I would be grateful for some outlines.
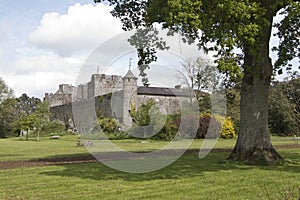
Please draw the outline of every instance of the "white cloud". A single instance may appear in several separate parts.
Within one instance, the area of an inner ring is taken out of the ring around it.
[[[26,74],[36,72],[57,72],[66,73],[70,72],[74,73],[74,71],[79,70],[79,66],[83,63],[79,60],[75,58],[68,58],[60,57],[54,54],[49,54],[51,55],[42,55],[26,57],[17,61],[16,63],[16,67],[18,70],[14,73],[19,74]]]
[[[6,75],[4,79],[5,83],[11,88],[13,88],[15,96],[19,97],[22,93],[26,93],[30,96],[32,96],[39,97],[41,100],[44,96],[44,93],[48,92],[49,93],[53,93],[58,89],[58,85],[64,83],[70,84],[74,82],[74,78],[77,74],[71,73],[67,74],[58,72],[34,72],[29,74],[15,75]]]
[[[26,56],[21,57],[15,62],[13,68],[0,68],[0,74],[4,75],[3,78],[5,82],[9,87],[13,89],[16,96],[20,96],[22,93],[26,93],[31,96],[36,96],[42,98],[46,92],[52,93],[56,91],[59,84],[65,83],[70,84],[74,84],[78,73],[82,63],[81,59],[73,57],[60,57],[57,55],[48,53],[44,55]]]
[[[66,14],[50,13],[45,13],[41,20],[41,23],[39,27],[29,35],[29,41],[33,44],[40,48],[49,49],[60,55],[64,56],[85,51],[90,51],[109,38],[122,32],[121,26],[122,28],[121,22],[110,15],[111,8],[107,5],[101,4],[93,5],[89,4],[83,5],[77,3],[76,5],[70,6]]]

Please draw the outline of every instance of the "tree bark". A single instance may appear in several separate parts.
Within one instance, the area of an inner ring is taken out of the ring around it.
[[[28,141],[29,129],[27,131],[26,137],[26,141]]]
[[[229,158],[229,159],[245,161],[265,161],[268,163],[272,163],[278,160],[282,160],[281,156],[279,155],[273,147],[270,140],[270,135],[268,129],[268,93],[270,81],[271,76],[264,74],[260,71],[260,75],[245,74],[242,84],[241,93],[241,103],[240,107],[241,113],[240,129],[238,137],[237,142],[234,149]]]
[[[241,113],[240,118],[240,128],[237,142],[231,154],[228,159],[234,160],[254,162],[274,163],[274,162],[283,160],[281,156],[276,151],[272,145],[268,128],[268,96],[270,83],[273,70],[271,59],[269,57],[269,42],[271,34],[271,26],[273,17],[270,12],[269,21],[270,25],[266,26],[261,35],[258,39],[256,55],[244,48],[244,76],[242,81],[241,94],[241,100],[240,109]]]

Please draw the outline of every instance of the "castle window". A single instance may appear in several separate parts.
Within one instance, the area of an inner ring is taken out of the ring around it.
[[[128,78],[128,82],[130,82],[130,78]]]

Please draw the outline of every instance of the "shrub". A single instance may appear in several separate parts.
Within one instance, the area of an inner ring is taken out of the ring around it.
[[[166,120],[164,125],[162,129],[160,130],[158,134],[154,135],[151,139],[160,140],[164,140],[168,141],[173,139],[177,133],[178,131],[178,127],[177,122],[180,121],[180,115],[172,114],[166,116]]]
[[[221,124],[218,116],[213,116],[209,113],[201,113],[199,118],[193,114],[187,114],[182,117],[182,119],[180,114],[167,115],[166,122],[162,130],[157,134],[150,139],[165,140],[172,140],[179,130],[179,135],[183,138],[193,138],[193,131],[197,130],[195,138],[199,139],[202,138],[215,138],[219,137],[221,130]],[[226,127],[228,123],[229,128],[223,128],[224,133],[235,137],[235,131],[232,132],[233,125],[231,120],[227,119],[226,122]],[[230,127],[231,124],[231,129]]]
[[[178,132],[178,136],[182,138],[194,138],[194,132],[197,131],[198,125],[198,117],[193,114],[186,114],[182,117],[181,115],[177,114],[171,114],[166,116],[166,120],[164,125],[162,129],[160,130],[158,134],[154,135],[151,139],[164,140],[172,140],[176,135]]]
[[[98,119],[98,122],[103,132],[108,133],[113,133],[118,130],[119,127],[117,121],[113,118],[102,118]]]
[[[220,136],[221,137],[225,139],[235,138],[236,136],[236,132],[235,132],[233,123],[231,117],[226,117],[224,121]]]
[[[180,120],[181,121],[177,120],[177,124],[178,122],[181,124],[178,124],[180,135],[181,136],[184,138],[194,138],[198,131],[199,127],[199,116],[194,115],[196,114],[190,113],[192,114],[185,114],[183,117],[182,115]]]
[[[160,112],[159,108],[156,104],[156,103],[153,99],[149,99],[138,107],[136,107],[131,101],[131,109],[130,114],[133,120],[133,127],[129,130],[127,130],[128,134],[134,136],[132,137],[141,138],[148,138],[168,140],[173,137],[174,130],[167,130],[170,129],[176,129],[175,125],[173,123],[172,119],[168,119],[168,115],[162,115]]]
[[[210,138],[210,139],[218,137],[221,129],[221,124],[215,117],[208,113],[201,113],[200,115],[198,131],[197,132],[196,138]]]
[[[132,118],[135,124],[136,124],[139,126],[145,126],[149,125],[151,121],[151,117],[153,117],[158,114],[159,114],[159,110],[157,106],[155,106],[156,104],[154,100],[152,99],[150,99],[145,102],[141,104],[141,106],[137,108],[133,103],[134,102],[131,102],[131,106],[130,115]]]
[[[41,130],[40,135],[42,135],[47,136],[52,134],[50,133],[59,133],[61,134],[65,132],[65,125],[57,121],[51,121],[53,122],[49,122],[45,124],[45,125],[41,127]]]
[[[109,133],[105,133],[106,137],[111,140],[120,140],[133,138],[125,132],[121,131],[116,131],[118,132]]]
[[[112,118],[108,118],[100,117],[98,119],[98,123],[100,124],[95,125],[90,131],[89,133],[84,134],[83,133],[81,137],[84,139],[97,140],[109,139],[112,140],[118,140],[132,138],[128,134],[124,132],[119,130],[121,128],[120,127],[116,119]]]

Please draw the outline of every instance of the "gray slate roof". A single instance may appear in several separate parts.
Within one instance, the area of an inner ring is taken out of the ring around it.
[[[190,95],[188,90],[186,89],[167,88],[157,87],[144,87],[142,86],[137,88],[137,94],[140,95],[148,95],[165,96],[180,96],[189,97]]]

